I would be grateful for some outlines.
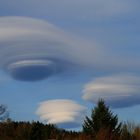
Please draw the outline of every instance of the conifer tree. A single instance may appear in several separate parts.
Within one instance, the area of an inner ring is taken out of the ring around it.
[[[114,115],[109,108],[109,107],[106,106],[104,101],[102,100],[103,99],[99,100],[97,105],[92,111],[91,118],[90,118],[86,116],[85,120],[84,121],[83,127],[83,131],[87,133],[96,135],[99,131],[101,129],[106,128],[104,129],[109,129],[110,133],[112,132],[116,133],[120,133],[121,127],[121,123],[118,123],[118,119],[117,115]]]

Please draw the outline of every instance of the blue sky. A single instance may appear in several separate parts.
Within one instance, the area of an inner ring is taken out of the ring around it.
[[[10,117],[14,120],[39,120],[45,122],[55,123],[62,127],[72,129],[76,127],[80,127],[84,116],[90,114],[91,108],[95,105],[99,98],[104,98],[113,111],[119,115],[120,120],[131,120],[139,122],[140,98],[140,62],[139,64],[140,56],[140,33],[139,2],[128,0],[70,0],[72,1],[64,0],[40,0],[26,0],[22,1],[16,0],[12,1],[6,0],[0,2],[0,103],[7,105],[10,112]],[[50,111],[47,106],[52,106]]]

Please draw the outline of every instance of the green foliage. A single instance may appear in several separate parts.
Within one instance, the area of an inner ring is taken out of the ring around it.
[[[97,105],[92,111],[91,118],[90,118],[86,116],[85,121],[84,119],[83,130],[84,132],[92,134],[92,135],[96,135],[100,130],[100,129],[104,128],[109,129],[109,132],[114,133],[120,133],[121,123],[118,123],[118,119],[117,115],[114,115],[109,108],[109,107],[106,106],[104,101],[103,100],[99,100],[98,104]]]
[[[41,123],[37,122],[35,124],[35,121],[32,125],[32,128],[30,134],[30,140],[43,140],[43,125]]]
[[[55,126],[50,124],[48,125],[42,124],[44,123],[36,122],[31,122],[33,123],[27,122],[22,122],[7,121],[3,122],[0,122],[0,140],[49,140],[53,139],[60,140],[78,140],[79,134],[78,132],[71,132],[61,129],[56,128]]]
[[[122,130],[119,137],[116,134],[116,133],[110,131],[110,128],[103,128],[103,127],[98,131],[94,137],[92,135],[81,132],[68,131],[59,129],[57,128],[53,125],[46,125],[39,122],[31,122],[33,123],[27,122],[20,122],[6,121],[4,122],[0,122],[0,140],[48,140],[52,139],[57,140],[140,140],[140,126],[137,126],[130,123],[126,123],[122,125],[121,130]]]
[[[122,126],[122,132],[121,133],[120,140],[140,140],[140,125],[137,125],[133,122],[127,122],[129,121],[125,122]]]
[[[6,121],[2,121],[3,119],[1,119],[0,124],[0,140],[52,140],[102,140],[140,140],[140,126],[133,123],[127,122],[122,124],[118,123],[118,119],[117,115],[114,115],[109,108],[109,107],[106,106],[104,101],[100,99],[97,105],[92,111],[91,117],[86,117],[83,126],[83,132],[81,132],[67,131],[63,129],[59,129],[55,126],[50,124],[45,124],[38,122],[15,122],[10,119],[4,119]],[[7,112],[7,108],[4,107],[6,106],[1,105],[0,108],[0,115],[3,116]]]

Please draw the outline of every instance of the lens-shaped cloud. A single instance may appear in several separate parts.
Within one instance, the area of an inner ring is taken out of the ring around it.
[[[84,106],[82,106],[71,100],[51,100],[47,101],[41,102],[36,112],[37,115],[39,115],[41,120],[46,121],[48,122],[46,123],[56,124],[60,127],[65,128],[73,128],[81,126],[84,115],[85,115],[86,109]]]
[[[82,67],[85,68],[96,71],[98,70],[101,71],[107,70],[110,71],[135,71],[140,69],[140,64],[138,58],[129,58],[122,56],[117,56],[107,50],[101,49],[101,46],[79,38],[65,32],[59,29],[53,25],[45,21],[38,20],[30,18],[20,17],[1,17],[0,20],[0,68],[4,69],[8,73],[16,80],[31,81],[35,81],[44,79],[56,74],[67,70],[71,70],[79,68],[80,71]]]
[[[98,78],[94,81],[92,81],[85,85],[83,99],[94,103],[97,103],[98,100],[102,98],[103,99],[110,105],[115,108],[128,107],[140,104],[140,78],[136,76],[128,74],[123,75],[121,74],[122,75],[117,75],[105,77]]]
[[[101,52],[96,48],[90,44],[64,32],[51,24],[47,22],[34,19],[30,18],[12,17],[1,17],[0,20],[0,67],[4,69],[14,78],[18,80],[33,81],[40,80],[50,76],[67,69],[76,65],[81,65],[86,64],[91,62],[91,57],[93,53],[98,54]],[[96,54],[94,58],[98,57]]]

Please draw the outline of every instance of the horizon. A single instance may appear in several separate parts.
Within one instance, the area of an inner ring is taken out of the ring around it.
[[[7,106],[12,120],[19,121],[32,121],[32,120],[56,124],[60,127],[66,129],[77,130],[81,129],[83,119],[87,114],[89,117],[92,107],[93,109],[100,98],[104,99],[107,105],[110,106],[114,113],[118,115],[120,121],[133,121],[140,124],[139,114],[140,106],[140,46],[140,42],[139,38],[140,34],[139,2],[127,0],[121,1],[109,0],[105,1],[101,0],[85,0],[66,1],[62,0],[54,1],[37,0],[11,1],[5,0],[0,3],[0,103]]]

